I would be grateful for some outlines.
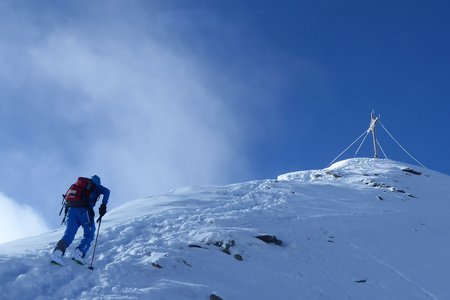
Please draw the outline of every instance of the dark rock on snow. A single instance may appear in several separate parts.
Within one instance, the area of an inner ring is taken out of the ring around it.
[[[275,235],[259,235],[254,237],[258,238],[266,243],[272,243],[277,245],[281,245],[282,243],[282,241],[278,239],[277,238]]]

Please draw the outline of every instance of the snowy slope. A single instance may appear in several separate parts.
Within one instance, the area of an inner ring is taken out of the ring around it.
[[[62,236],[63,228],[40,236],[0,245],[0,294],[3,299],[208,299],[213,294],[225,299],[449,299],[450,247],[450,177],[427,169],[383,159],[351,159],[337,163],[326,169],[297,172],[281,175],[275,180],[262,180],[224,186],[211,186],[177,189],[165,195],[135,200],[108,213],[102,225],[93,271],[68,261],[64,268],[49,265],[48,258],[53,245]],[[256,238],[257,235],[275,235],[283,244],[268,243]]]

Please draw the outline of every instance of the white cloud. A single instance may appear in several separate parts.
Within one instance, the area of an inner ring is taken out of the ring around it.
[[[32,236],[48,231],[48,227],[41,217],[29,206],[23,205],[17,203],[0,192],[0,210],[2,213],[0,220],[0,228],[3,228],[0,232],[0,243],[2,243],[18,239],[25,237]]]
[[[263,107],[265,84],[249,86],[250,71],[238,77],[228,69],[230,57],[212,64],[208,45],[202,45],[202,33],[198,31],[207,22],[202,16],[194,29],[179,23],[179,17],[149,9],[143,16],[138,8],[130,9],[128,4],[118,9],[106,12],[87,3],[90,13],[70,11],[72,18],[61,18],[61,12],[49,10],[45,15],[32,10],[25,14],[10,13],[7,21],[0,19],[0,24],[13,24],[14,26],[0,26],[9,35],[0,35],[0,61],[8,67],[0,70],[0,90],[5,95],[0,105],[0,136],[3,147],[0,151],[0,164],[6,171],[0,174],[1,189],[15,199],[24,199],[25,193],[19,188],[25,184],[40,195],[40,199],[27,199],[27,204],[37,207],[56,225],[60,221],[57,215],[60,196],[77,176],[100,175],[105,185],[111,188],[111,202],[113,206],[135,198],[161,193],[180,186],[203,184],[222,184],[248,178],[251,171],[247,164],[246,151],[251,137],[248,132],[264,124],[248,121],[253,117],[246,110],[253,112]],[[212,34],[221,36],[221,28],[225,23],[213,23],[208,30]],[[219,44],[212,49],[224,51]],[[270,123],[265,120],[265,126],[270,127]]]
[[[66,116],[60,126],[74,123],[79,132],[69,133],[65,146],[72,145],[81,159],[78,163],[78,169],[95,173],[100,172],[114,184],[113,190],[123,199],[126,194],[137,197],[146,196],[150,192],[163,192],[179,185],[214,183],[226,181],[236,164],[245,174],[245,166],[238,154],[242,143],[234,118],[224,99],[209,86],[214,78],[207,78],[206,72],[189,57],[176,52],[149,38],[127,39],[123,41],[112,40],[102,35],[86,38],[84,33],[65,31],[56,33],[32,49],[33,66],[45,79],[58,89],[62,87],[67,90],[60,93],[56,106],[60,109],[54,113]],[[70,92],[75,92],[79,97],[74,99]]]

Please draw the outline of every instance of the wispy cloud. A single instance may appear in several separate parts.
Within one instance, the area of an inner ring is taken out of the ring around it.
[[[82,33],[64,31],[55,33],[31,50],[34,66],[45,78],[46,83],[59,89],[56,95],[59,109],[55,113],[62,116],[62,127],[74,126],[74,130],[68,130],[66,139],[61,146],[76,149],[79,171],[100,172],[107,178],[115,179],[114,186],[122,192],[133,190],[134,196],[143,195],[150,190],[161,191],[175,184],[224,181],[230,172],[230,162],[242,165],[238,153],[241,142],[232,114],[223,98],[208,86],[210,79],[189,58],[174,52],[150,38],[128,39],[121,41],[111,41],[102,36],[84,37]]]
[[[7,95],[2,101],[3,111],[1,125],[6,146],[2,151],[0,162],[9,173],[1,175],[4,183],[0,188],[17,199],[26,199],[43,210],[56,225],[59,195],[77,176],[98,174],[112,191],[111,203],[119,203],[154,193],[160,193],[181,185],[225,183],[238,173],[244,177],[248,170],[242,150],[245,146],[243,135],[245,124],[236,115],[236,102],[229,99],[222,92],[228,89],[234,91],[245,88],[231,79],[223,80],[223,74],[210,69],[184,45],[176,45],[170,40],[170,31],[165,32],[169,38],[164,38],[160,28],[147,30],[116,20],[115,11],[110,18],[103,18],[100,26],[93,18],[82,24],[43,22],[44,25],[20,17],[8,21],[16,26],[11,31],[25,34],[17,45],[11,45],[10,41],[18,41],[17,37],[3,36],[2,57],[8,71],[1,72],[2,85]],[[37,195],[30,196],[13,188],[25,184],[38,191]]]
[[[0,243],[2,243],[18,239],[29,236],[33,236],[48,231],[48,227],[40,215],[38,215],[29,205],[22,205],[9,198],[2,193],[0,193],[0,211],[2,212],[2,216],[0,219],[0,226],[2,229],[0,232]]]

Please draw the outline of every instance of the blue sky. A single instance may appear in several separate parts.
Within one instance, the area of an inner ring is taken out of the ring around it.
[[[60,196],[78,176],[100,175],[104,184],[112,190],[110,208],[133,199],[166,192],[173,188],[189,185],[224,184],[256,179],[271,178],[289,171],[324,168],[368,127],[372,109],[381,116],[381,121],[402,145],[428,168],[450,175],[448,131],[450,126],[447,116],[450,96],[450,40],[448,36],[450,5],[445,1],[286,1],[281,4],[273,1],[94,1],[1,1],[0,6],[0,137],[1,141],[0,204],[21,212],[30,210],[50,228],[58,226]],[[389,158],[414,163],[386,134],[379,131],[380,142]],[[367,141],[359,153],[364,156],[372,156],[371,144]],[[353,149],[342,158],[352,157]]]

